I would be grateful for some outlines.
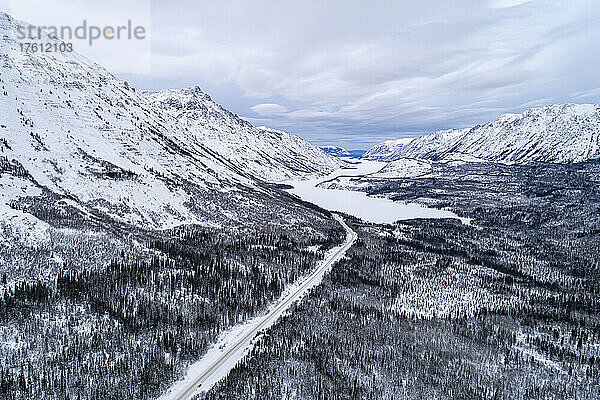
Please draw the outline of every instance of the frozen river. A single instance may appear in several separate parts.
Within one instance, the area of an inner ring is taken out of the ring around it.
[[[365,192],[339,189],[327,189],[317,186],[322,182],[341,176],[361,176],[379,171],[387,163],[371,161],[351,159],[355,163],[352,169],[339,169],[325,178],[312,179],[300,181],[287,181],[283,183],[294,187],[287,192],[295,194],[304,200],[318,205],[328,210],[341,212],[358,217],[368,222],[379,223],[392,223],[398,220],[421,218],[456,218],[468,224],[468,220],[459,217],[451,211],[428,208],[418,204],[397,202],[381,197],[368,196]]]

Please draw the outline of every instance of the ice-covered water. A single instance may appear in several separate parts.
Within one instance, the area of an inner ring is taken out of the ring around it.
[[[342,169],[335,172],[326,178],[312,179],[301,181],[288,181],[284,183],[294,187],[289,192],[298,196],[304,200],[318,205],[328,210],[343,212],[360,218],[368,222],[379,223],[392,223],[398,220],[421,218],[457,218],[464,222],[469,221],[459,217],[451,211],[428,208],[418,204],[397,202],[385,198],[368,196],[365,192],[348,190],[322,188],[316,186],[321,182],[341,176],[361,176],[379,171],[387,163],[364,160],[354,160],[356,163],[352,169]]]

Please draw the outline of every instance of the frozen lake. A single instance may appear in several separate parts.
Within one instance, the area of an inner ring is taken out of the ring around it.
[[[468,224],[468,221],[447,210],[439,210],[425,207],[418,204],[395,202],[386,198],[370,197],[364,192],[357,191],[321,188],[316,186],[321,182],[341,176],[360,176],[378,171],[387,163],[371,161],[351,159],[357,163],[354,168],[337,170],[326,178],[312,179],[301,181],[288,181],[282,182],[294,187],[287,192],[295,194],[304,200],[318,205],[328,210],[343,212],[361,218],[366,221],[374,223],[392,223],[398,220],[421,218],[456,218]]]

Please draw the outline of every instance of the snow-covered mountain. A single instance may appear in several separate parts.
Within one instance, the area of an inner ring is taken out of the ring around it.
[[[363,154],[362,158],[373,160],[382,161],[390,161],[396,158],[396,152],[404,146],[412,141],[415,138],[403,138],[390,140],[385,141],[374,146]]]
[[[181,130],[177,122],[150,104],[145,95],[115,77],[98,65],[75,53],[48,53],[22,52],[14,35],[18,25],[25,24],[0,13],[1,49],[0,77],[2,86],[0,101],[0,139],[4,173],[9,164],[20,170],[20,175],[2,173],[2,186],[17,188],[21,191],[44,190],[68,199],[79,206],[84,205],[122,221],[158,227],[168,227],[181,222],[198,222],[198,215],[188,207],[192,194],[181,188],[192,181],[197,189],[223,190],[238,186],[255,186],[251,177],[231,168],[225,160],[201,145],[191,146],[176,135]],[[4,213],[15,214],[4,199],[1,206]]]
[[[426,160],[405,158],[402,158],[388,163],[380,170],[367,176],[370,178],[413,178],[427,175],[432,169],[432,162]]]
[[[585,161],[600,158],[600,106],[591,104],[560,104],[531,109],[519,114],[505,114],[492,122],[469,129],[447,130],[426,135],[406,143],[385,142],[372,148],[364,157],[375,160],[390,161],[405,157],[425,158],[437,160],[453,158],[461,158],[469,160],[483,160],[496,162],[521,164],[535,162],[568,163]]]
[[[192,145],[201,145],[213,151],[231,162],[237,167],[265,180],[274,181],[296,178],[309,174],[330,172],[340,167],[340,162],[324,153],[317,147],[298,137],[289,133],[265,127],[256,127],[216,103],[198,87],[193,88],[168,90],[153,93],[149,91],[145,93],[153,105],[165,111],[185,128],[176,134],[181,140]]]
[[[326,153],[335,157],[344,157],[357,158],[361,158],[366,151],[364,150],[348,150],[340,146],[326,145],[319,148]]]
[[[339,146],[328,145],[324,146],[321,146],[320,149],[324,151],[326,153],[336,157],[350,157],[351,153],[346,149]]]
[[[248,209],[261,209],[260,199],[270,190],[261,183],[265,180],[278,180],[310,173],[326,173],[338,166],[338,161],[298,137],[265,128],[256,128],[212,102],[208,96],[195,88],[154,93],[137,90],[79,54],[64,52],[22,52],[16,37],[17,27],[27,25],[0,12],[0,189],[0,224],[9,224],[16,230],[28,225],[27,232],[43,231],[43,223],[20,211],[26,198],[52,198],[52,205],[59,199],[68,209],[146,228],[167,228],[184,223],[217,223],[249,214]],[[56,42],[54,38],[44,37],[46,42]]]

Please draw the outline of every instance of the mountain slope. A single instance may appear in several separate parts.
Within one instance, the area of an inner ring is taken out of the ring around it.
[[[326,153],[336,157],[350,157],[351,155],[349,151],[343,147],[330,145],[325,145],[327,146],[321,146],[320,149],[324,151]]]
[[[0,91],[0,222],[17,230],[29,225],[28,233],[45,229],[42,223],[23,211],[42,198],[59,200],[70,210],[148,229],[163,229],[187,223],[218,224],[255,215],[249,209],[265,209],[264,203],[280,196],[264,186],[261,181],[298,177],[310,173],[325,173],[338,166],[338,161],[296,136],[265,128],[256,128],[216,104],[196,88],[150,94],[133,88],[98,65],[75,53],[30,53],[21,51],[15,33],[19,26],[30,26],[1,12]],[[47,36],[45,42],[57,41]],[[172,110],[182,106],[180,113]]]
[[[411,141],[414,139],[412,138],[403,138],[390,140],[385,141],[374,146],[363,154],[362,158],[373,160],[386,161],[390,161],[396,159],[396,152]]]
[[[436,159],[458,158],[477,159],[506,163],[522,164],[534,162],[568,163],[585,161],[600,158],[600,106],[588,104],[579,105],[573,104],[560,104],[526,110],[523,114],[504,114],[495,121],[468,129],[440,131],[415,139],[409,143],[389,144],[382,144],[374,147],[365,155],[370,159],[389,161],[405,157]]]
[[[316,173],[328,173],[340,167],[339,161],[321,151],[315,146],[296,136],[285,132],[265,127],[255,127],[216,103],[198,87],[186,89],[166,90],[154,93],[145,92],[151,103],[167,113],[182,125],[183,129],[176,133],[179,139],[194,146],[198,144],[210,149],[228,160],[243,170],[268,181],[279,181]]]
[[[47,191],[103,213],[122,221],[163,228],[186,222],[199,222],[203,219],[188,206],[193,195],[182,187],[187,185],[195,191],[209,191],[255,186],[251,177],[230,168],[227,162],[200,145],[189,147],[174,134],[180,127],[166,115],[150,106],[143,95],[96,64],[75,53],[29,53],[19,51],[17,40],[10,39],[19,23],[4,14],[0,16],[2,34],[0,76],[3,90],[0,109],[2,124],[0,130],[1,156],[5,162],[18,165],[31,185],[40,187]],[[9,179],[4,173],[3,180]]]
[[[147,93],[134,89],[94,63],[74,53],[24,53],[15,39],[17,28],[29,26],[0,13],[0,388],[1,398],[49,400],[75,398],[154,399],[226,329],[262,311],[292,283],[315,268],[325,251],[343,239],[340,226],[327,211],[301,202],[253,175],[250,167],[240,164],[198,141],[186,125],[149,101]],[[310,148],[298,138],[290,138],[288,143],[276,142],[280,146],[310,155]],[[287,168],[281,163],[271,163],[267,168]],[[268,133],[277,139],[286,135]]]

